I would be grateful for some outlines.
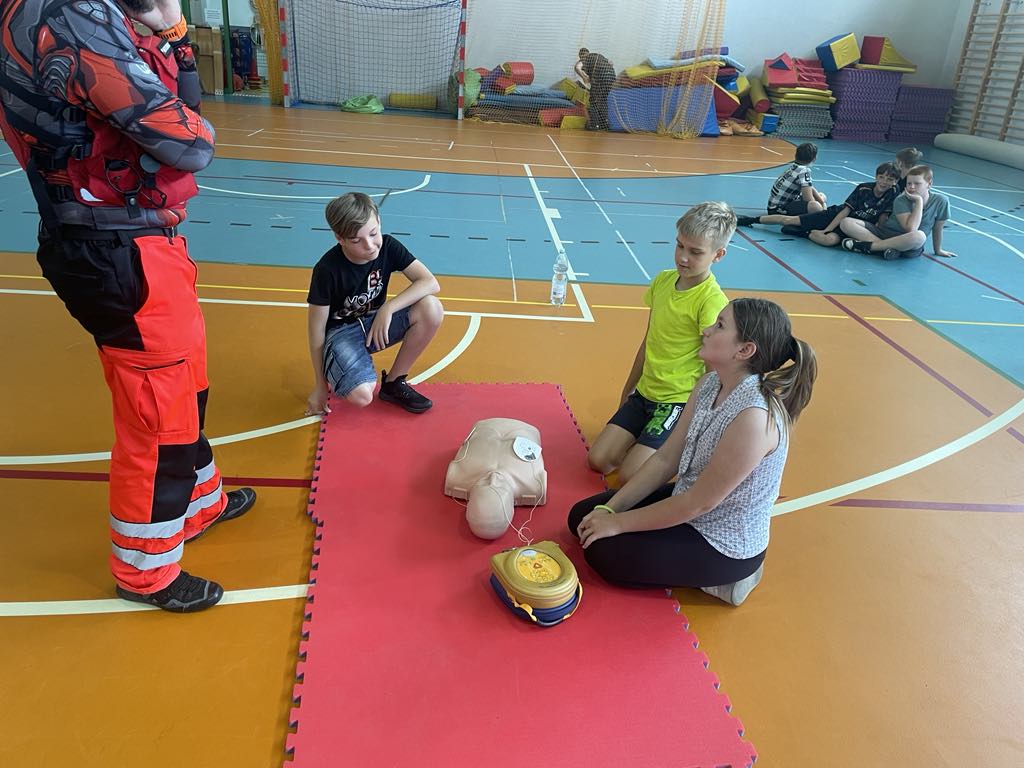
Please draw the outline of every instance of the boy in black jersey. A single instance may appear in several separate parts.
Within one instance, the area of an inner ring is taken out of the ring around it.
[[[329,392],[363,408],[372,402],[377,376],[370,354],[400,342],[401,346],[390,372],[382,370],[379,399],[399,405],[411,413],[424,413],[433,404],[405,381],[411,367],[438,330],[443,318],[443,308],[436,296],[440,287],[432,273],[393,237],[381,234],[379,211],[369,196],[361,193],[349,193],[332,200],[326,208],[326,217],[338,243],[314,265],[308,297],[308,338],[315,383],[307,403],[307,415],[329,412]],[[400,271],[411,284],[389,300],[386,293],[391,273]]]
[[[822,211],[798,216],[776,215],[766,215],[759,218],[761,224],[782,224],[782,233],[795,236],[807,237],[817,244],[829,247],[838,245],[841,241],[840,224],[847,217],[858,219],[873,224],[881,224],[890,213],[897,194],[895,186],[900,177],[899,169],[892,163],[887,162],[877,166],[874,184],[868,182],[857,185],[842,205],[831,206]]]

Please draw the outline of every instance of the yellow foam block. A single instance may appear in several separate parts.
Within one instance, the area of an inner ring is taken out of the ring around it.
[[[560,125],[560,129],[584,129],[588,118],[581,116],[564,116],[561,121]]]
[[[917,69],[916,65],[902,66],[889,65],[877,64],[879,65],[858,63],[853,66],[858,69],[877,70],[907,73],[915,73]]]
[[[836,102],[836,97],[820,98],[812,98],[801,96],[787,96],[783,97],[772,98],[772,104],[795,105],[805,105],[828,104],[832,104]]]
[[[828,97],[832,95],[831,90],[825,89],[819,89],[803,87],[781,87],[777,88],[770,88],[768,92],[771,94],[776,94],[781,96],[790,95],[797,95],[801,94],[820,97]]]
[[[736,81],[737,87],[736,95],[741,98],[749,92],[750,88],[750,81],[745,75],[739,74]]]
[[[674,67],[657,69],[645,64],[628,67],[624,70],[624,74],[631,79],[639,79],[667,74],[688,72],[698,68],[707,68],[720,64],[720,62],[710,61],[702,61]]]
[[[437,101],[436,96],[427,94],[390,93],[388,98],[389,106],[396,108],[433,110],[437,109]]]

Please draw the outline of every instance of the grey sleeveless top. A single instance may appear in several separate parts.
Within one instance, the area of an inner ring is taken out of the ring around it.
[[[733,559],[747,559],[765,551],[769,540],[770,511],[777,499],[788,450],[788,437],[779,417],[775,418],[781,441],[776,449],[762,459],[749,475],[713,509],[689,522],[716,550]],[[712,407],[721,387],[717,373],[711,372],[690,403],[693,408],[692,419],[685,441],[673,494],[683,493],[692,486],[708,464],[724,432],[738,414],[749,407],[768,411],[768,404],[760,388],[760,376],[751,375],[744,379],[717,408]]]

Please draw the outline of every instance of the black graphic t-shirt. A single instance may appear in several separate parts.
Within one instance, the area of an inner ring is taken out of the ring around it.
[[[383,235],[381,248],[375,260],[365,264],[354,264],[344,255],[340,243],[324,254],[314,267],[307,299],[308,304],[330,307],[327,329],[352,322],[380,308],[385,300],[390,275],[396,271],[404,271],[416,258],[398,241],[389,235]]]
[[[865,221],[869,223],[876,223],[882,214],[891,213],[894,200],[898,194],[893,186],[880,197],[876,196],[873,183],[867,182],[856,186],[843,204],[851,209],[850,217]]]

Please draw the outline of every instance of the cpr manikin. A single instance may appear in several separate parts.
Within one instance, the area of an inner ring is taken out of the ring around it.
[[[496,539],[505,533],[511,523],[516,504],[533,507],[545,503],[547,477],[541,453],[539,430],[526,422],[505,418],[489,418],[476,423],[447,469],[444,494],[467,501],[466,518],[472,532],[482,539]]]

